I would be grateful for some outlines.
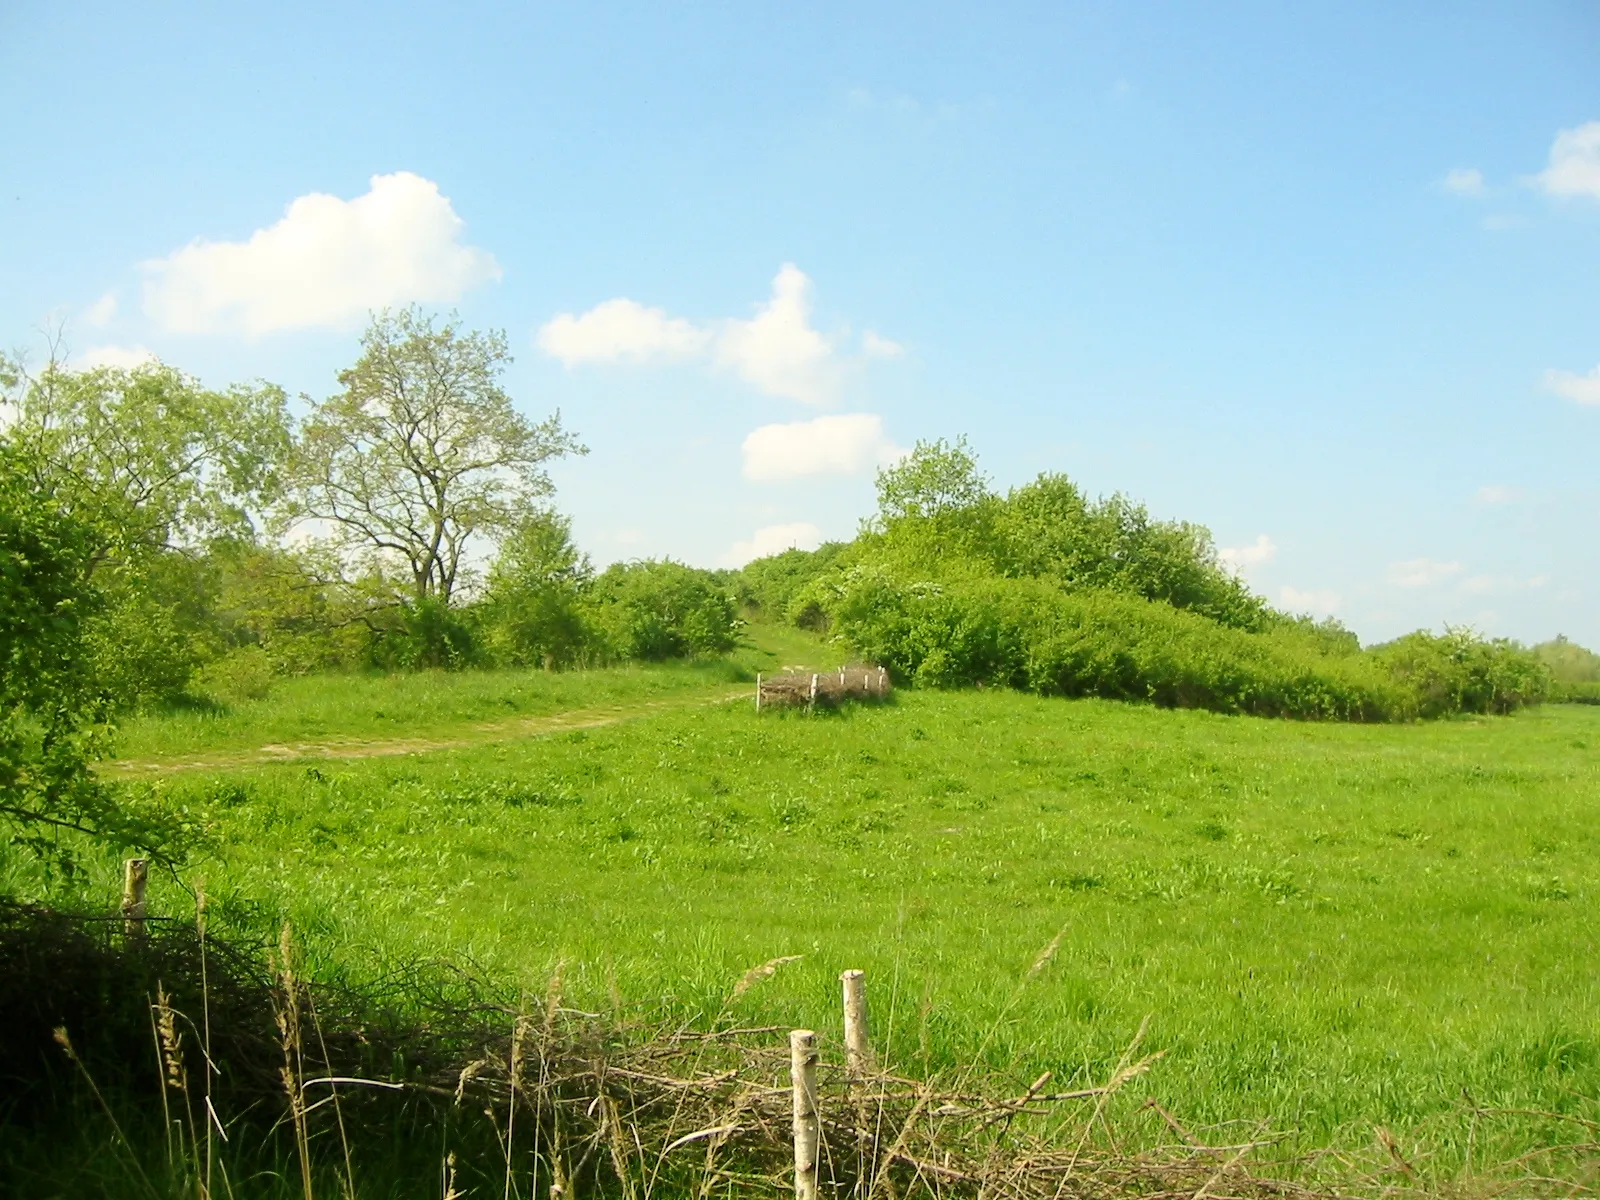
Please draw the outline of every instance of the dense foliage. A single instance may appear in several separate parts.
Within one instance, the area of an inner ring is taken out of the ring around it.
[[[1521,647],[1455,630],[1438,637],[1422,631],[1366,652],[1337,622],[1292,617],[1272,609],[1221,562],[1204,527],[1158,520],[1121,495],[1091,502],[1064,476],[1048,474],[1001,497],[989,488],[964,442],[921,444],[905,461],[880,473],[878,518],[855,542],[814,552],[792,551],[747,566],[742,590],[752,603],[801,625],[829,629],[861,656],[887,664],[902,678],[930,686],[993,685],[1060,695],[1090,695],[1263,715],[1356,720],[1396,720],[1464,712],[1503,712],[1545,698],[1549,674],[1537,657]]]
[[[172,829],[129,806],[95,779],[89,766],[102,749],[110,698],[98,674],[94,639],[109,603],[92,579],[103,541],[95,527],[55,496],[36,487],[36,463],[14,447],[0,444],[0,823],[10,828],[10,840],[62,868],[72,868],[71,842],[58,839],[63,831],[87,832],[121,844],[157,847],[172,841]]]

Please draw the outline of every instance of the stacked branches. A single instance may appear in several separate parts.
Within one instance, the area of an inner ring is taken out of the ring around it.
[[[887,669],[876,665],[852,664],[831,671],[803,672],[793,671],[757,679],[757,710],[773,706],[816,706],[837,707],[846,701],[879,701],[888,699],[892,693],[892,684]]]

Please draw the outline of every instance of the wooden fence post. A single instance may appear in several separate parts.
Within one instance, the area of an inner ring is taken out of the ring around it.
[[[146,902],[146,889],[148,874],[148,860],[141,858],[130,858],[125,861],[124,888],[121,906],[125,935],[134,938],[142,937],[145,932]]]
[[[761,708],[761,699],[762,675],[758,672],[756,680],[755,707],[757,713],[759,713]]]
[[[848,1073],[852,1079],[861,1079],[868,1073],[871,1063],[871,1056],[866,1003],[864,971],[856,968],[842,972],[844,1032]]]
[[[793,1105],[793,1135],[796,1200],[818,1200],[819,1124],[816,1089],[816,1034],[809,1030],[794,1030],[790,1034]]]
[[[813,674],[811,678],[810,693],[808,703],[808,708],[814,708],[817,692],[818,678],[818,674]]]

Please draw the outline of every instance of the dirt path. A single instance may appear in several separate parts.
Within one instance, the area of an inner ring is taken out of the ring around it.
[[[703,693],[692,697],[580,710],[501,722],[460,726],[447,736],[382,739],[327,739],[310,742],[269,744],[246,750],[203,751],[181,756],[144,759],[108,760],[98,765],[97,772],[104,777],[137,777],[200,770],[216,771],[301,760],[348,760],[422,753],[538,737],[617,724],[669,710],[748,699],[752,692],[748,688],[707,698]]]

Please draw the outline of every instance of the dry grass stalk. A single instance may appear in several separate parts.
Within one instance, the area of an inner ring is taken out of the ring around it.
[[[771,977],[784,965],[801,960],[804,955],[791,955],[773,958],[764,963],[747,970],[736,983],[729,996],[729,1003],[738,999],[759,983]]]

